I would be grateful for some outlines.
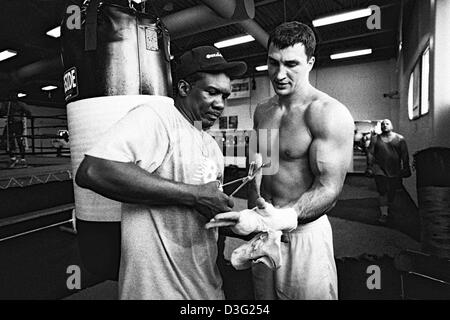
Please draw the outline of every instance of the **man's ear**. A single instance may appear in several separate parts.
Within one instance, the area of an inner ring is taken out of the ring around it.
[[[312,55],[308,62],[309,67],[310,65],[309,69],[311,70],[313,68],[315,61],[315,57],[313,56]]]
[[[184,80],[180,80],[178,83],[178,89],[179,95],[184,97],[188,96],[191,89],[191,85],[186,81]]]

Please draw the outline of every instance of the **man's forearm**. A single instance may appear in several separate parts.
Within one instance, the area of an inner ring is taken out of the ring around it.
[[[298,215],[298,224],[304,224],[315,220],[328,211],[335,205],[339,193],[333,188],[321,186],[319,187],[314,187],[308,191],[303,194],[293,207],[296,211]]]
[[[164,179],[154,174],[150,173],[131,163],[123,163],[108,161],[94,161],[90,163],[82,163],[76,175],[76,183],[80,186],[91,190],[113,200],[129,203],[137,203],[149,205],[160,205],[175,204],[192,206],[195,202],[196,194],[196,186],[184,184]]]

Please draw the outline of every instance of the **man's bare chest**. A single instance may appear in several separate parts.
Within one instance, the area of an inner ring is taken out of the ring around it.
[[[284,160],[289,161],[303,158],[308,156],[309,147],[312,141],[312,137],[309,130],[306,122],[304,113],[300,112],[278,113],[275,112],[271,114],[269,112],[258,124],[258,129],[264,129],[262,130],[258,130],[259,137],[259,141],[264,141],[261,137],[269,134],[272,141],[272,150],[274,143],[278,143],[279,157]],[[262,143],[259,145],[263,148],[269,146]]]

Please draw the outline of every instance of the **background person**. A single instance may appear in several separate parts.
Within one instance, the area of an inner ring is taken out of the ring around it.
[[[25,155],[25,137],[23,137],[25,130],[25,125],[22,117],[31,117],[31,112],[26,104],[17,100],[17,94],[13,92],[10,96],[9,101],[2,103],[0,110],[0,116],[6,116],[7,119],[5,128],[3,132],[3,140],[7,142],[7,150],[10,157],[10,166],[11,168],[19,166],[27,166]],[[16,143],[19,150],[19,158],[16,157]]]
[[[372,136],[367,155],[367,163],[366,176],[374,177],[379,197],[380,214],[379,223],[386,223],[390,209],[394,201],[397,189],[401,188],[402,184],[402,178],[406,178],[411,176],[409,160],[409,155],[406,141],[403,136],[393,131],[392,122],[388,119],[381,120],[381,134]]]

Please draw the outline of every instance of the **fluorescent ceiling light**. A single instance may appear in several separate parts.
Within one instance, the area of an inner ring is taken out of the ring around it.
[[[17,53],[17,52],[13,50],[8,49],[6,50],[5,50],[1,52],[0,53],[0,61],[2,61],[12,57],[18,54]]]
[[[17,97],[20,98],[27,96],[27,94],[23,93],[19,93],[18,92]]]
[[[366,9],[362,9],[348,12],[334,15],[321,18],[313,20],[313,26],[316,27],[337,23],[345,21],[352,20],[364,17],[370,16],[372,13],[372,9],[370,8],[364,8]]]
[[[48,31],[46,34],[52,37],[56,38],[60,37],[61,33],[61,27],[59,26],[57,27],[56,27]]]
[[[51,85],[47,86],[40,88],[44,91],[50,91],[55,89],[58,87]]]
[[[218,48],[220,48],[232,46],[244,43],[250,42],[256,40],[250,35],[244,35],[246,36],[241,36],[233,38],[226,40],[221,41],[214,43],[214,46]]]
[[[268,70],[268,66],[266,65],[261,65],[256,67],[255,66],[256,71],[263,71]]]
[[[370,54],[372,53],[372,49],[361,49],[363,50],[359,50],[346,52],[335,54],[330,55],[330,58],[334,60],[335,59],[340,59],[357,56]]]

